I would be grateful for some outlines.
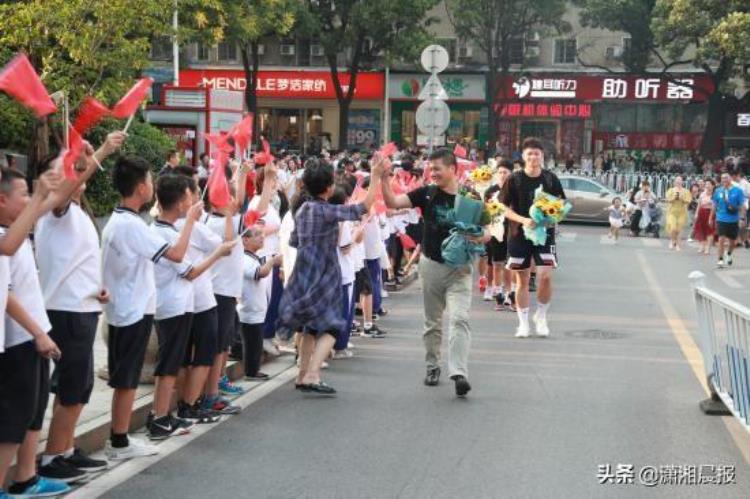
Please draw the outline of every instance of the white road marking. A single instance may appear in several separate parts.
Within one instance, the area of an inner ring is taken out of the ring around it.
[[[722,269],[714,272],[715,275],[720,279],[728,286],[735,289],[741,289],[745,287],[739,280],[735,279],[735,277],[747,276],[745,280],[750,280],[750,269]]]
[[[576,232],[562,232],[556,237],[557,241],[562,242],[573,242],[576,240],[577,234]]]

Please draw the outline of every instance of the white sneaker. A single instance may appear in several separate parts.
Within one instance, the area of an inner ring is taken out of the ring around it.
[[[105,451],[106,455],[109,460],[124,460],[132,458],[144,457],[158,454],[159,450],[156,446],[135,438],[129,437],[129,443],[128,447],[120,448],[116,448],[112,447],[111,442],[107,440]]]
[[[333,356],[334,361],[335,360],[342,359],[347,359],[351,358],[355,355],[354,354],[351,350],[347,349],[345,349],[340,351],[336,351]]]
[[[321,367],[321,369],[328,369],[330,366],[328,362],[324,361]]]
[[[717,267],[719,268],[723,268],[724,266],[724,260],[720,258],[717,262]]]
[[[268,354],[274,356],[278,356],[280,355],[280,351],[278,349],[274,344],[271,339],[264,339],[263,342],[263,350]]]
[[[381,290],[381,297],[384,298],[388,298],[389,296],[389,295],[386,289],[384,288],[382,289]]]
[[[528,338],[530,335],[529,325],[519,325],[515,334],[516,339],[517,338]]]
[[[484,293],[483,300],[486,301],[493,301],[494,299],[494,289],[488,287],[485,291]]]
[[[546,318],[541,318],[535,314],[534,319],[536,335],[542,337],[548,337],[550,333]]]
[[[282,353],[294,354],[296,353],[296,349],[293,344],[292,342],[279,342],[278,346],[277,344],[277,349]]]

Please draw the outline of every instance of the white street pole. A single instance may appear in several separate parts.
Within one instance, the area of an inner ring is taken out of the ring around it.
[[[174,30],[173,39],[173,86],[179,86],[179,44],[178,37],[177,33],[179,28],[178,17],[178,7],[177,9],[178,1],[176,0],[174,1],[173,22],[173,32]]]

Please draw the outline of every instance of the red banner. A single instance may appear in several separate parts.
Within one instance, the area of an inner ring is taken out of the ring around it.
[[[258,75],[257,92],[258,97],[267,98],[323,99],[336,99],[336,95],[333,80],[329,71],[260,71]],[[180,87],[205,87],[217,89],[243,91],[247,84],[244,71],[236,70],[204,70],[189,69],[180,71]],[[359,73],[357,77],[354,98],[360,100],[383,100],[385,83],[383,73]],[[350,79],[349,73],[339,73],[343,91],[347,92]]]
[[[660,149],[671,150],[696,150],[700,149],[702,141],[702,134],[698,133],[628,133],[606,132],[594,132],[593,137],[595,142],[602,140],[604,149],[652,149],[656,150]]]
[[[496,104],[494,108],[497,114],[504,117],[545,117],[568,118],[590,118],[592,111],[591,104],[571,103],[553,103],[514,102],[510,103]]]
[[[567,99],[581,101],[600,101],[615,102],[619,101],[666,102],[705,102],[714,89],[712,81],[704,74],[690,74],[680,75],[673,80],[664,78],[628,75],[606,74],[601,75],[547,74],[548,75],[509,76],[499,82],[496,100],[501,102],[518,100],[526,102],[544,99]]]

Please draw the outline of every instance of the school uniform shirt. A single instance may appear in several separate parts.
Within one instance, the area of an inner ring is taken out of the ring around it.
[[[346,221],[341,223],[339,242],[339,247],[337,248],[337,252],[342,278],[342,285],[345,286],[354,282],[355,276],[354,263],[352,259],[353,244],[352,231],[352,221]],[[349,251],[345,253],[341,251],[348,247]]]
[[[296,258],[297,250],[289,244],[292,232],[294,231],[294,219],[290,210],[285,215],[282,220],[279,232],[280,246],[280,251],[283,258],[282,267],[285,278],[288,281],[292,274]]]
[[[114,211],[102,233],[102,285],[110,292],[110,302],[104,307],[109,325],[123,327],[139,322],[146,315],[155,315],[156,303],[156,288],[154,276],[154,263],[160,261],[169,248],[169,244],[151,230],[145,222],[136,212],[124,207],[118,207]]]
[[[194,312],[194,302],[193,283],[187,277],[193,267],[191,261],[186,256],[181,263],[173,262],[165,258],[160,259],[154,266],[154,273],[157,292],[155,319],[162,320]],[[151,225],[151,231],[169,245],[175,245],[180,235],[178,229],[171,223],[158,220]]]
[[[238,315],[241,323],[248,324],[259,324],[264,323],[269,302],[267,291],[269,283],[268,279],[260,277],[260,268],[266,263],[266,258],[258,255],[249,251],[244,251],[242,262],[242,273],[237,272],[243,277],[243,285],[242,294],[237,306]]]
[[[51,211],[40,218],[35,227],[35,248],[39,271],[39,277],[47,310],[65,311],[82,313],[99,312],[103,309],[97,298],[102,288],[99,237],[93,222],[77,203],[71,202],[60,216]]]
[[[365,258],[369,260],[379,259],[382,252],[382,242],[379,217],[376,216],[371,218],[369,222],[365,226],[363,244],[364,244]]]
[[[279,233],[277,230],[275,233],[265,236],[264,241],[263,248],[258,251],[258,255],[268,257],[276,255],[280,253],[280,242]],[[281,218],[278,209],[270,202],[266,211],[261,218],[264,222],[266,226],[270,226],[280,228],[281,222]],[[256,209],[260,203],[260,195],[256,195],[249,204],[249,209]]]
[[[364,241],[357,243],[353,243],[352,250],[350,255],[355,273],[359,271],[365,267],[365,256]]]
[[[0,305],[2,308],[4,314],[7,307],[8,291],[10,284],[10,278],[9,257],[5,256],[0,256]],[[5,349],[5,320],[0,320],[0,353],[3,353]]]
[[[242,261],[243,251],[242,244],[238,243],[233,248],[230,254],[220,259],[212,268],[212,276],[213,292],[217,295],[229,297],[239,298],[242,293],[243,281],[241,272],[237,271],[242,267]],[[206,226],[215,234],[223,239],[225,232],[225,219],[223,215],[217,214],[210,214],[206,220]],[[241,230],[241,215],[238,214],[233,216],[233,225],[235,234],[240,234]]]
[[[13,256],[8,257],[8,263],[10,271],[10,284],[7,290],[13,293],[15,297],[23,306],[26,311],[37,323],[46,334],[52,329],[45,308],[44,299],[40,285],[31,241],[27,238]],[[33,340],[32,336],[19,324],[6,314],[4,318],[5,335],[4,344],[5,350],[20,344]],[[3,226],[0,230],[0,235],[4,235],[8,229]]]
[[[210,230],[203,222],[196,222],[193,226],[190,241],[186,257],[194,264],[204,261],[216,248],[222,244],[223,239]],[[209,310],[217,305],[213,289],[211,269],[210,269],[192,281],[194,301],[194,313],[200,313]],[[185,219],[181,219],[176,222],[175,226],[181,231],[185,224]]]

